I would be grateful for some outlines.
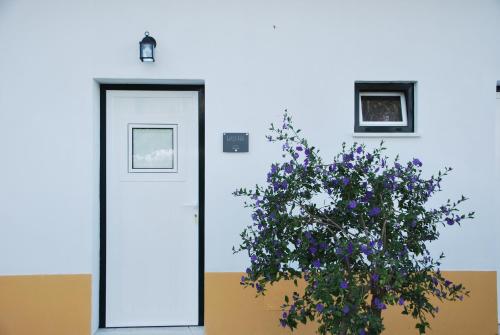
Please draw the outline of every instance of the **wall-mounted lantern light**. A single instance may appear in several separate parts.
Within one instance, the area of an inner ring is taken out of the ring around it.
[[[142,62],[153,62],[155,61],[154,56],[154,50],[156,47],[156,41],[153,37],[149,36],[149,32],[147,30],[145,33],[145,37],[139,42],[140,48],[140,58]]]

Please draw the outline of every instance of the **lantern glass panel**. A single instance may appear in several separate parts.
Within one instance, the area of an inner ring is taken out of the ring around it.
[[[145,58],[152,58],[153,56],[153,45],[151,44],[143,44],[142,49],[142,57]]]

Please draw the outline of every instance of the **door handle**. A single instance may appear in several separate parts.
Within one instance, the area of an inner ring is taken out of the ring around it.
[[[182,205],[185,207],[189,207],[193,208],[194,212],[194,223],[197,224],[199,223],[199,208],[198,203],[190,203]]]

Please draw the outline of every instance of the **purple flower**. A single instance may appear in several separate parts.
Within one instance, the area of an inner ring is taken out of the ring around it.
[[[440,208],[441,212],[447,215],[450,214],[450,210],[446,207],[445,206],[441,206]]]
[[[361,252],[367,256],[371,255],[373,253],[372,249],[368,246],[364,244],[360,247]]]
[[[447,218],[445,219],[447,224],[449,225],[453,225],[454,224],[454,220],[450,218]]]
[[[354,200],[351,200],[348,204],[348,208],[352,210],[356,208],[357,204],[358,203]]]
[[[347,177],[343,177],[342,180],[342,184],[343,182],[344,186],[346,186],[350,183],[350,179]]]
[[[371,278],[373,282],[377,282],[379,279],[379,275],[375,273],[371,275]]]
[[[306,156],[309,156],[310,154],[310,149],[308,148],[306,148],[304,152]]]
[[[322,313],[324,309],[324,305],[320,303],[319,302],[316,306],[316,310],[320,313]]]
[[[323,250],[325,250],[327,248],[327,244],[326,242],[322,242],[319,244],[319,248]]]
[[[317,252],[317,248],[313,246],[312,245],[309,249],[309,252],[313,255]]]
[[[366,192],[363,198],[363,201],[368,202],[373,196],[373,192],[371,191],[366,191]]]
[[[252,255],[251,258],[251,262],[256,262],[257,260],[257,256],[256,255]]]
[[[351,169],[355,166],[351,163],[349,162],[344,165],[349,169]]]
[[[378,298],[375,298],[374,300],[374,304],[377,309],[382,310],[387,308],[385,304]]]
[[[297,146],[296,149],[298,151],[302,151],[303,150],[302,146]]]
[[[423,165],[421,161],[417,158],[415,158],[415,160],[414,158],[412,162],[413,164],[414,165],[420,167]]]
[[[349,313],[350,309],[348,305],[346,305],[342,308],[344,309],[342,310],[345,315]]]
[[[382,210],[378,207],[375,207],[371,209],[368,214],[370,217],[374,217],[379,215],[381,211]]]
[[[303,163],[303,166],[306,167],[309,165],[309,159],[306,158]]]
[[[446,279],[444,285],[447,287],[451,285],[453,283],[451,281],[447,280]]]
[[[405,299],[404,301],[403,297],[400,297],[398,301],[399,306],[400,305],[403,305],[405,303]]]
[[[242,276],[241,279],[241,283],[242,285],[245,281],[245,276]]]
[[[321,263],[319,259],[317,259],[312,262],[313,267],[318,268],[322,267],[321,266]]]
[[[293,167],[292,165],[287,163],[285,166],[285,172],[289,174],[293,172]]]
[[[342,282],[341,280],[340,287],[342,289],[347,289],[348,287],[348,282],[344,280]]]
[[[297,159],[299,156],[299,154],[297,153],[295,153],[292,155],[294,159]]]
[[[366,333],[365,329],[360,329],[359,331],[359,335],[366,335]]]
[[[258,283],[256,283],[255,288],[256,286],[257,293],[263,292],[264,288]]]
[[[360,154],[363,152],[363,148],[360,146],[358,146],[356,150],[357,153]]]
[[[336,164],[335,163],[329,166],[329,171],[332,172],[336,170]]]
[[[287,320],[281,319],[280,318],[280,323],[283,328],[285,328],[287,324],[286,321]]]
[[[281,187],[284,191],[285,190],[288,188],[288,183],[286,180],[281,183]]]
[[[349,243],[346,251],[348,255],[351,255],[353,252],[353,245],[350,241]]]

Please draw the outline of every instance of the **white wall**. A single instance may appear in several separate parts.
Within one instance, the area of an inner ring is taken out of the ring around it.
[[[445,268],[459,270],[500,270],[498,239],[500,231],[496,210],[500,203],[496,199],[494,152],[495,85],[500,76],[500,2],[496,0],[457,1],[345,0],[303,1],[158,0],[134,1],[113,0],[59,1],[0,0],[0,116],[2,152],[0,204],[0,274],[63,273],[98,273],[98,93],[95,78],[118,78],[143,81],[184,79],[205,80],[206,90],[206,271],[239,271],[245,268],[246,258],[232,255],[231,247],[238,243],[238,234],[249,221],[249,214],[230,193],[237,187],[263,181],[270,163],[278,157],[279,147],[267,144],[264,138],[268,124],[279,120],[283,108],[288,108],[311,141],[326,155],[334,154],[342,141],[353,142],[353,87],[356,80],[414,80],[418,82],[417,120],[420,137],[387,139],[391,154],[398,152],[405,158],[420,157],[429,173],[444,165],[452,165],[456,170],[445,182],[446,191],[443,196],[463,193],[471,198],[468,206],[478,212],[476,221],[448,229],[434,247],[447,253]],[[222,154],[221,136],[224,131],[249,131],[251,143],[250,154]],[[146,29],[158,40],[156,64],[142,64],[138,59],[138,42]],[[370,146],[380,139],[365,139]]]

